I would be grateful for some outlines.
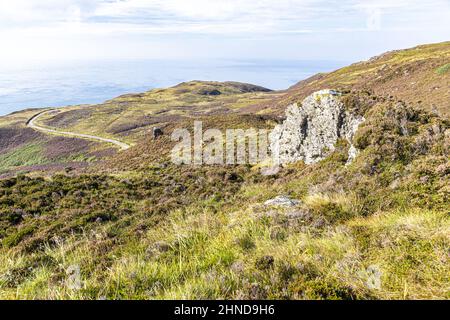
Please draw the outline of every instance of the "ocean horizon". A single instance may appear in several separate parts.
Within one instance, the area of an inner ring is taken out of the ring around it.
[[[224,60],[120,60],[80,61],[62,64],[58,63],[44,63],[38,62],[32,65],[18,67],[14,66],[2,66],[0,76],[0,116],[6,115],[13,112],[29,108],[59,107],[83,104],[96,104],[123,94],[138,92],[142,92],[156,88],[162,88],[172,86],[182,82],[193,80],[218,81],[235,81],[249,83],[275,90],[281,90],[286,89],[300,81],[320,72],[329,72],[346,65],[346,61],[300,60],[281,60],[277,61],[261,60]]]

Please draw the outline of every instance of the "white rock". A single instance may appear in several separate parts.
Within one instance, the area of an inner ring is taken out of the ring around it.
[[[355,145],[351,144],[348,153],[348,159],[346,163],[346,165],[352,164],[351,163],[356,157],[358,153],[358,150],[353,146]]]
[[[261,168],[260,173],[264,176],[270,176],[278,174],[280,170],[280,168],[277,164],[277,166],[267,167]]]
[[[356,157],[357,151],[352,142],[353,137],[359,126],[365,119],[360,116],[354,115],[345,110],[345,107],[340,98],[341,93],[333,90],[321,90],[305,98],[300,107],[296,104],[288,106],[286,113],[287,119],[280,125],[276,126],[269,136],[270,142],[270,147],[275,163],[283,164],[295,162],[302,160],[307,164],[315,163],[327,157],[331,152],[335,150],[335,145],[338,139],[346,139],[351,145],[349,152],[348,164]]]
[[[276,206],[291,207],[300,204],[300,201],[293,199],[290,198],[286,196],[278,196],[274,198],[266,201],[264,204],[264,205],[269,206]]]

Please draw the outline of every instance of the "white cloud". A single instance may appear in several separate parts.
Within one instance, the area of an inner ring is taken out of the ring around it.
[[[38,24],[50,24],[56,22],[62,22],[71,21],[75,18],[80,20],[82,14],[89,14],[94,7],[99,3],[95,1],[81,0],[41,0],[37,1],[33,0],[16,0],[12,1],[4,1],[0,2],[0,26],[4,27],[31,26]]]
[[[224,33],[285,33],[312,31],[321,32],[342,29],[358,29],[365,27],[379,29],[381,19],[392,14],[399,18],[413,14],[432,25],[437,26],[442,16],[450,14],[450,3],[446,0],[431,0],[427,2],[420,0],[345,0],[339,1],[325,0],[152,0],[16,0],[0,2],[0,30],[7,31],[13,29],[35,29],[41,27],[61,30],[68,29],[75,30],[73,24],[82,24],[86,28],[77,27],[78,32],[103,33],[109,28],[112,34],[119,32],[168,33]],[[396,27],[395,22],[383,26]],[[361,23],[361,15],[366,16]]]
[[[262,0],[258,1],[246,0],[100,0],[89,1],[84,0],[16,0],[8,3],[0,2],[0,29],[6,30],[16,28],[35,28],[36,26],[57,27],[62,28],[69,24],[76,22],[88,25],[91,32],[101,28],[106,24],[122,27],[124,31],[145,30],[152,32],[168,33],[179,32],[225,33],[242,32],[283,32],[299,28],[298,24],[309,19],[313,19],[318,13],[328,9],[322,5],[323,0]],[[137,25],[141,27],[131,27]]]
[[[435,39],[450,38],[450,2],[446,0],[298,0],[77,0],[2,0],[0,4],[0,38],[2,42],[0,60],[12,58],[24,60],[30,57],[70,57],[115,55],[134,56],[138,50],[151,53],[156,52],[164,56],[171,54],[158,51],[169,48],[175,51],[188,50],[178,44],[180,35],[186,38],[202,37],[205,46],[219,38],[235,38],[236,48],[252,46],[244,42],[256,37],[266,39],[267,45],[262,41],[254,48],[255,54],[268,49],[270,41],[279,38],[290,37],[285,43],[286,49],[299,39],[313,33],[318,40],[335,42],[339,46],[339,37],[344,33],[370,33],[372,37],[391,32],[402,32],[411,42],[418,33],[425,34],[430,43]]]
[[[159,12],[180,17],[202,19],[234,19],[243,15],[252,20],[256,18],[263,18],[269,16],[273,17],[278,15],[281,18],[285,18],[288,14],[297,12],[301,9],[305,9],[322,1],[302,0],[261,0],[257,1],[243,0],[126,0],[124,1],[106,2],[99,4],[95,14],[121,16],[132,15],[142,11],[150,13],[159,11]]]

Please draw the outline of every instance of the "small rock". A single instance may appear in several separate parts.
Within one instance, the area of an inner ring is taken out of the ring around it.
[[[358,155],[358,151],[352,143],[348,151],[348,158],[346,164],[346,165],[350,165],[356,157]]]
[[[436,124],[432,126],[432,130],[435,135],[437,135],[441,133],[442,133],[442,129],[440,125],[438,124]]]
[[[427,176],[421,176],[423,177],[419,177],[421,178],[419,179],[421,183],[425,184],[426,183],[429,181],[429,177]]]
[[[446,164],[442,164],[438,166],[437,165],[436,171],[441,175],[445,175],[450,173],[450,166],[449,168]]]
[[[270,176],[278,174],[280,170],[280,167],[278,166],[272,166],[274,167],[269,167],[261,168],[261,170],[260,171],[263,176]]]
[[[152,130],[152,137],[153,139],[157,139],[158,137],[163,135],[163,132],[161,128],[155,127]]]
[[[264,205],[269,206],[274,206],[291,207],[300,204],[300,201],[293,199],[290,198],[286,196],[278,196],[274,198],[266,201],[264,204]]]
[[[400,178],[399,180],[398,178],[394,180],[389,186],[390,189],[394,190],[398,188],[400,184]]]

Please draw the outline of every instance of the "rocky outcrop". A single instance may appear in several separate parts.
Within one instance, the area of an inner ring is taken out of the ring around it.
[[[315,163],[325,158],[335,149],[335,145],[338,139],[346,139],[350,144],[348,164],[357,156],[357,151],[352,142],[353,137],[359,126],[364,120],[362,116],[355,115],[346,110],[341,98],[341,93],[333,90],[321,90],[305,98],[300,107],[296,104],[290,105],[287,109],[286,113],[287,119],[280,125],[276,126],[270,135],[270,146],[272,154],[276,163],[282,164],[296,162],[302,160],[307,164]]]

